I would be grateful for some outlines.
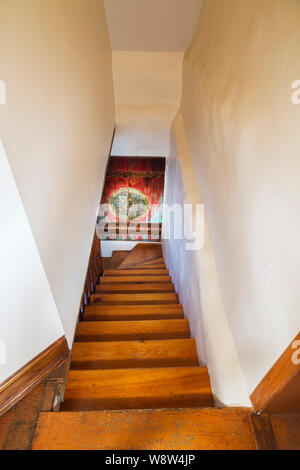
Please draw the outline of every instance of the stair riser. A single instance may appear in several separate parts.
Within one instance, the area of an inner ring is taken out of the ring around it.
[[[101,284],[96,287],[96,292],[105,294],[116,293],[147,293],[151,292],[156,293],[171,292],[175,293],[175,290],[173,284],[169,284],[149,284],[143,285],[139,284],[133,285],[121,285],[105,284]]]
[[[73,350],[71,369],[77,370],[90,369],[96,370],[99,369],[119,369],[138,368],[171,367],[198,366],[198,360],[195,339],[177,339],[176,340],[150,341],[140,341],[97,343],[81,343],[75,342]]]
[[[109,321],[143,321],[154,320],[152,321],[158,320],[179,319],[183,319],[185,315],[178,313],[162,313],[160,314],[156,314],[150,315],[144,314],[132,314],[124,315],[126,314],[118,315],[119,314],[113,315],[107,315],[103,314],[95,315],[85,315],[84,320],[86,322]]]
[[[213,402],[207,370],[199,367],[177,367],[175,368],[161,368],[129,369],[86,371],[70,371],[63,409],[64,411],[75,410],[80,410],[84,411],[104,409],[137,409],[162,408],[167,407],[172,408],[212,406]]]
[[[71,370],[88,370],[111,369],[147,368],[176,367],[181,367],[198,366],[198,361],[194,358],[182,358],[166,359],[162,358],[154,359],[138,359],[126,360],[122,361],[121,359],[117,360],[107,360],[103,361],[99,360],[81,361],[73,361],[71,364]]]
[[[112,294],[96,294],[92,295],[91,300],[91,305],[95,306],[106,305],[153,305],[178,304],[178,295],[174,293],[138,293],[124,294],[114,293]]]
[[[144,398],[122,399],[123,398],[115,399],[93,399],[89,400],[76,398],[76,400],[66,400],[61,407],[62,411],[84,411],[107,410],[153,409],[176,408],[197,408],[213,406],[210,393],[208,392],[201,395],[187,398],[174,395],[172,397],[168,397],[164,399],[151,399],[147,400]]]
[[[146,305],[138,306],[134,305],[124,306],[102,306],[96,307],[90,306],[86,308],[84,320],[87,321],[130,321],[157,320],[178,319],[182,319],[184,318],[182,305],[177,304],[173,304],[169,305]]]
[[[110,334],[91,334],[77,334],[75,341],[78,342],[86,342],[109,341],[136,341],[153,340],[176,339],[182,339],[191,337],[189,331],[183,331],[181,332],[159,332],[155,333],[151,332],[139,333],[134,333],[114,334],[113,332]]]
[[[123,270],[119,269],[121,270],[110,270],[104,271],[104,277],[113,276],[148,276],[146,275],[154,276],[158,275],[159,276],[169,276],[169,272],[165,269],[153,269],[149,270],[137,269],[129,269]]]
[[[158,264],[150,264],[146,266],[141,265],[139,264],[131,266],[131,269],[137,269],[145,271],[150,271],[153,269],[167,269],[166,265],[162,263]]]
[[[108,276],[101,278],[101,283],[102,285],[109,284],[142,284],[171,283],[172,285],[172,280],[170,276]]]

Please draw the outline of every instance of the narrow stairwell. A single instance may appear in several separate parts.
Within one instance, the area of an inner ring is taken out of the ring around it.
[[[113,269],[106,270],[86,311],[84,320],[77,329],[71,364],[64,400],[59,413],[41,413],[32,449],[214,449],[255,449],[255,443],[249,419],[249,409],[215,409],[207,368],[199,366],[195,340],[191,338],[188,324],[163,259],[160,245],[140,244],[126,255],[115,253],[112,260]]]

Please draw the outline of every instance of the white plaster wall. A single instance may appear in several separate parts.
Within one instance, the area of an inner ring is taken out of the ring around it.
[[[207,365],[209,371],[213,392],[217,405],[244,406],[250,406],[246,383],[232,336],[225,310],[221,293],[213,248],[211,242],[207,221],[205,219],[205,242],[202,251],[186,251],[186,238],[176,240],[172,237],[168,240],[163,240],[163,249],[166,262],[185,312],[185,316],[189,319],[191,334],[196,340],[200,363]],[[173,123],[171,151],[167,161],[165,193],[165,203],[170,207],[176,204],[180,205],[189,204],[195,205],[203,203],[193,169],[187,142],[182,115],[179,113]],[[164,214],[163,221],[163,237],[165,233],[166,218]]]
[[[299,43],[300,39],[300,2],[293,0],[221,0],[204,0],[199,23],[193,42],[184,59],[183,95],[181,108],[192,164],[205,206],[225,311],[246,382],[249,395],[300,330],[300,301],[299,290],[300,268],[299,228],[300,198],[300,135],[299,131],[300,105],[291,104],[292,83],[300,77]],[[224,355],[223,338],[221,334],[213,347],[216,354]]]
[[[114,103],[111,50],[104,8],[103,0],[0,0],[0,77],[7,85],[7,104],[0,109],[0,135],[4,143],[7,155],[24,207],[69,343],[72,341],[96,220],[96,212],[101,195],[103,180],[114,127]],[[28,315],[27,309],[22,314]]]
[[[170,131],[171,123],[178,110],[181,96],[183,53],[169,52],[146,52],[114,51],[113,56],[113,62],[114,84],[116,100],[116,133],[112,150],[112,155],[127,156],[167,156],[170,146]]]
[[[6,379],[54,342],[65,334],[60,319],[38,251],[10,168],[0,139],[0,343],[4,344],[5,360],[0,357],[0,383]]]

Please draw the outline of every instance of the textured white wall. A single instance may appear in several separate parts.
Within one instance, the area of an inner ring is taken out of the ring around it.
[[[103,1],[97,0],[1,0],[0,5],[0,78],[5,81],[7,89],[7,104],[0,109],[0,133],[7,155],[45,270],[68,340],[72,341],[96,220],[96,211],[101,195],[103,180],[114,127],[114,99],[112,77],[112,59]]]
[[[185,316],[189,319],[191,334],[196,340],[199,359],[202,364],[206,364],[209,370],[213,392],[218,405],[245,406],[250,406],[245,378],[243,374],[228,322],[220,289],[214,253],[207,224],[205,220],[205,242],[202,251],[186,251],[186,238],[178,240],[170,239],[163,242],[164,256],[171,275],[185,312]],[[172,128],[172,140],[171,151],[167,161],[165,193],[165,203],[171,206],[175,204],[182,206],[186,204],[202,204],[202,200],[193,169],[190,155],[186,140],[186,136],[182,117],[180,112],[174,121]],[[166,217],[164,217],[163,235],[165,232]],[[196,226],[194,219],[192,226]]]
[[[192,165],[203,200],[215,256],[223,303],[234,342],[250,394],[300,330],[300,297],[298,292],[300,275],[299,220],[300,204],[300,135],[299,131],[300,105],[291,104],[292,83],[300,77],[300,57],[298,51],[300,36],[300,2],[293,0],[221,0],[204,0],[199,23],[193,42],[184,59],[183,95],[181,108]],[[220,355],[224,354],[222,334],[216,344]]]
[[[179,108],[181,94],[183,53],[145,52],[113,52],[114,83],[116,100],[116,134],[112,151],[112,155],[129,156],[167,156],[170,146],[170,131],[171,123]]]
[[[54,342],[64,334],[61,322],[37,248],[10,168],[0,139],[0,261],[0,342],[4,346],[6,359],[4,363],[0,360],[0,383],[6,379]]]

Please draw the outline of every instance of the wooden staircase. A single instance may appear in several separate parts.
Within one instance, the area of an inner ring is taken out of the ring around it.
[[[112,260],[114,268],[106,271],[91,300],[91,304],[86,309],[84,320],[77,329],[71,364],[64,400],[59,413],[41,413],[33,444],[33,449],[148,449],[251,449],[256,447],[248,415],[250,410],[240,409],[215,410],[207,367],[199,367],[195,340],[190,338],[189,327],[163,259],[160,245],[140,244],[125,256],[115,253]]]

